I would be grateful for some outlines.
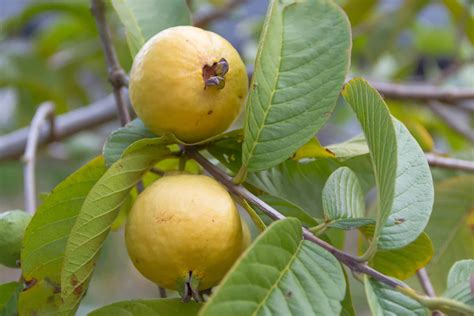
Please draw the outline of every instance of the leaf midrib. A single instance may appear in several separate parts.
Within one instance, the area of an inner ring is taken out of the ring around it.
[[[290,259],[288,263],[283,270],[281,270],[280,274],[276,281],[274,283],[269,289],[267,293],[267,294],[258,305],[252,315],[256,316],[258,311],[264,306],[264,304],[268,299],[273,292],[277,287],[281,280],[286,274],[290,269],[293,263],[296,259],[303,245],[303,241],[301,239],[298,246],[291,259]]]
[[[283,38],[284,33],[283,29],[284,7],[281,14],[281,24],[282,22],[281,33],[280,52],[277,63],[278,65],[276,78],[275,78],[271,93],[267,106],[267,109],[264,110],[263,123],[258,129],[257,134],[253,142],[252,148],[248,151],[246,164],[248,166],[250,158],[253,154],[258,143],[259,143],[258,139],[259,139],[265,125],[268,115],[270,111],[272,102],[276,91],[276,87],[281,73],[281,65],[283,46],[284,39]],[[262,43],[262,47],[263,47],[267,37],[268,30],[270,23],[268,23],[265,28]],[[260,61],[260,57],[259,55],[257,61],[260,69],[262,69],[263,74],[263,68]],[[274,10],[273,6],[275,6],[275,1],[272,6],[272,15]]]

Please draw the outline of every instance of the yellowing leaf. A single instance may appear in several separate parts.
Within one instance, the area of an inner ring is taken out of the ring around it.
[[[299,160],[305,158],[324,158],[335,157],[335,154],[330,150],[329,149],[322,146],[321,145],[319,141],[316,137],[314,137],[307,143],[298,149],[293,156],[292,159],[297,160]]]

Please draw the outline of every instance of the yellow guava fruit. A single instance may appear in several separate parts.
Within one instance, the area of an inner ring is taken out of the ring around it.
[[[0,264],[10,267],[17,267],[17,262],[20,258],[22,243],[25,230],[31,218],[31,215],[21,210],[14,210],[0,213]]]
[[[247,94],[248,80],[245,66],[238,53],[228,41],[215,33],[191,26],[177,26],[162,31],[147,41],[136,56],[130,74],[130,97],[136,113],[148,129],[157,134],[165,132],[171,132],[181,140],[190,143],[201,141],[224,132],[232,123],[240,112]]]
[[[187,281],[190,275],[199,282],[197,289],[207,289],[217,284],[224,276],[243,250],[243,237],[241,220],[235,204],[229,194],[221,184],[209,177],[201,175],[183,175],[166,176],[154,182],[139,195],[130,212],[125,229],[125,237],[127,249],[132,262],[135,266],[144,276],[162,287],[173,290],[177,290],[177,285]]]

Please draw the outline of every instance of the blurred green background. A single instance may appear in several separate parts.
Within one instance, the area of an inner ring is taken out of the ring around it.
[[[29,124],[38,105],[44,101],[53,101],[58,115],[89,104],[110,94],[111,88],[107,80],[107,70],[95,23],[89,9],[89,2],[85,0],[0,0],[0,134],[6,134]],[[351,76],[361,75],[371,80],[398,82],[422,82],[442,86],[474,87],[474,2],[469,0],[338,0],[349,16],[353,29],[353,43]],[[157,287],[139,275],[128,260],[121,231],[110,235],[79,315],[97,306],[128,298],[158,297]],[[100,153],[105,137],[120,124],[115,121],[75,135],[61,142],[51,144],[40,151],[37,164],[37,180],[38,192],[49,192],[54,186],[84,163]],[[449,127],[436,111],[424,104],[387,100],[392,113],[405,123],[425,151],[444,153],[470,160],[474,159],[472,144],[464,137]],[[213,21],[205,27],[224,36],[239,50],[250,71],[256,54],[259,35],[267,5],[265,0],[248,0],[237,6],[223,18]],[[23,207],[23,165],[21,160],[0,161],[0,212]],[[359,128],[348,107],[341,101],[327,126],[317,135],[323,145],[345,140],[359,132]],[[128,71],[131,65],[131,60],[123,29],[113,11],[109,10],[108,20],[121,64]],[[441,106],[437,110],[450,117],[460,126],[472,131],[474,104],[472,100],[450,108]],[[195,17],[225,6],[225,0],[195,0],[190,2]],[[0,283],[18,279],[20,271],[0,267]],[[365,310],[364,294],[355,286],[354,299],[361,312]],[[456,172],[434,170],[434,176],[437,181],[453,176]]]

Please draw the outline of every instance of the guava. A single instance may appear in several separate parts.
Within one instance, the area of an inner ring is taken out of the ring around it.
[[[137,198],[128,217],[125,230],[125,239],[128,252],[132,262],[142,275],[164,288],[175,290],[191,278],[198,284],[195,290],[203,290],[213,287],[221,280],[244,249],[241,219],[234,202],[224,187],[214,179],[207,176],[182,174],[166,176],[157,180],[143,191]]]
[[[14,210],[0,213],[0,263],[8,267],[18,267],[17,263],[20,258],[22,243],[25,230],[31,219],[31,215],[21,210]]]
[[[241,111],[248,91],[248,79],[245,67],[238,53],[228,41],[215,33],[191,26],[177,26],[161,31],[146,42],[136,56],[130,74],[130,97],[136,113],[148,129],[157,134],[170,132],[184,142],[193,143],[206,139],[224,132],[232,123]]]

